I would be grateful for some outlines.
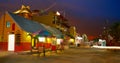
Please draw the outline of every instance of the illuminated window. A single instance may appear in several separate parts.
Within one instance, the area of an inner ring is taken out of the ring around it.
[[[39,38],[39,42],[45,42],[45,37],[39,37],[38,40]]]
[[[6,23],[6,27],[9,28],[10,26],[10,22],[8,20]]]
[[[57,18],[57,16],[54,16],[53,18],[53,22],[51,23],[56,24]]]

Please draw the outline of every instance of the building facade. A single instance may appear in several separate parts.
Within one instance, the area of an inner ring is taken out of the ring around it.
[[[38,37],[35,36],[37,35],[41,34],[39,33],[43,31],[48,31],[47,28],[46,29],[43,25],[36,22],[32,21],[20,16],[14,14],[9,12],[7,12],[1,17],[0,22],[0,46],[1,50],[10,51],[20,51],[31,50],[32,48],[37,46],[37,44],[36,44],[38,41]],[[50,38],[49,41],[50,43]]]
[[[35,10],[31,11],[29,6],[22,6],[20,10],[16,10],[19,11],[21,10],[22,11],[18,13],[14,13],[20,15],[22,14],[25,18],[26,17],[25,13],[26,14],[31,17],[28,18],[30,19],[37,22],[42,23],[49,26],[56,28],[61,31],[64,35],[65,40],[67,39],[65,38],[70,38],[74,39],[76,35],[76,31],[75,26],[70,26],[70,24],[69,24],[67,19],[64,17],[66,16],[64,16],[57,11],[49,11],[45,12],[44,10],[40,11],[42,10]],[[23,9],[24,7],[24,10],[24,11],[23,11],[22,7]],[[23,12],[25,11],[26,11],[27,12]],[[66,42],[68,42],[67,40]]]
[[[30,12],[30,8],[31,7],[22,5],[21,9],[16,11],[13,13],[8,12],[4,13],[0,19],[0,48],[1,50],[10,51],[16,51],[14,52],[21,51],[30,50],[35,47],[39,45],[40,46],[44,46],[39,43],[43,43],[39,41],[39,37],[35,37],[38,36],[42,36],[42,39],[44,36],[45,40],[44,38],[45,47],[48,48],[53,44],[53,45],[55,44],[54,41],[56,41],[56,44],[59,43],[59,45],[62,40],[62,43],[64,38],[66,40],[63,42],[68,42],[70,38],[71,38],[75,39],[74,38],[76,32],[75,27],[73,27],[69,26],[67,19],[65,19],[62,15],[61,16],[59,12],[51,12],[47,13],[43,14],[45,13],[40,13],[39,10],[33,11],[35,12],[31,11]],[[42,32],[43,31],[45,32]]]

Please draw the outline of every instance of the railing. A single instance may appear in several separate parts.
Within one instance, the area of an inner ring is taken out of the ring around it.
[[[50,46],[52,47],[48,48],[41,46],[37,47],[39,48],[34,49],[33,48],[31,53],[34,54],[38,54],[39,56],[42,52],[44,57],[45,56],[47,55],[44,53],[49,52],[55,51],[57,53],[58,50],[63,51],[64,49],[64,47],[60,45],[52,45]]]

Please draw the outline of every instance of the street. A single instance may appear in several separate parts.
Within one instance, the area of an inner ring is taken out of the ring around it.
[[[66,50],[62,53],[54,53],[54,55],[50,55],[45,57],[41,56],[32,55],[26,54],[12,54],[7,56],[1,57],[0,58],[0,63],[120,63],[120,52],[118,51],[110,51],[102,49],[88,48],[71,48]]]

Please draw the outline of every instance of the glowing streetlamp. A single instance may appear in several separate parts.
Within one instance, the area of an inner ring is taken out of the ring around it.
[[[60,14],[57,10],[56,15],[60,16]]]

